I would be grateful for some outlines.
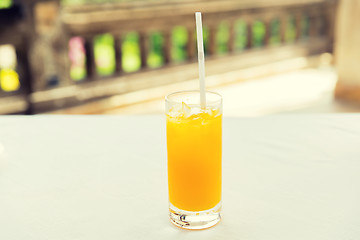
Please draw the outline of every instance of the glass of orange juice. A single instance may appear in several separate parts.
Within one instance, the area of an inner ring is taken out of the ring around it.
[[[199,91],[183,91],[172,93],[166,97],[167,141],[168,169],[168,180],[170,220],[177,226],[188,229],[202,229],[211,227],[220,221],[221,202],[222,168],[222,97],[218,93],[206,91],[206,106],[201,108]]]

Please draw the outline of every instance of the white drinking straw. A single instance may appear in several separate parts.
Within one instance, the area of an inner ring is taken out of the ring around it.
[[[203,36],[202,25],[201,12],[197,12],[195,13],[196,21],[197,39],[198,53],[198,59],[199,73],[200,93],[200,100],[201,108],[204,109],[206,108],[206,104],[205,83],[205,70],[204,55]]]

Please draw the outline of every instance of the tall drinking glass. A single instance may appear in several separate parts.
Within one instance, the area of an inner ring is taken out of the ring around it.
[[[170,94],[166,98],[167,136],[168,172],[169,205],[170,215],[170,220],[176,225],[182,228],[191,229],[202,229],[210,227],[214,225],[220,221],[221,202],[222,146],[222,97],[218,93],[206,91],[206,108],[200,108],[200,91],[183,91]]]

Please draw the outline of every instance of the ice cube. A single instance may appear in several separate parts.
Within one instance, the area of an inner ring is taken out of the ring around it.
[[[192,114],[191,107],[189,106],[184,102],[182,102],[182,109],[183,115],[185,118],[189,118]]]
[[[182,107],[182,105],[178,104],[173,106],[168,110],[168,114],[169,116],[174,118],[182,116],[183,113],[181,112],[183,112]]]

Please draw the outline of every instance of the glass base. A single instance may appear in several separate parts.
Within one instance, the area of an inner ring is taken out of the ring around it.
[[[221,219],[220,213],[221,209],[221,202],[213,208],[208,210],[196,212],[190,211],[181,210],[177,208],[170,204],[169,208],[170,214],[170,219],[173,224],[181,228],[188,229],[192,229],[196,230],[209,228],[217,224]]]

